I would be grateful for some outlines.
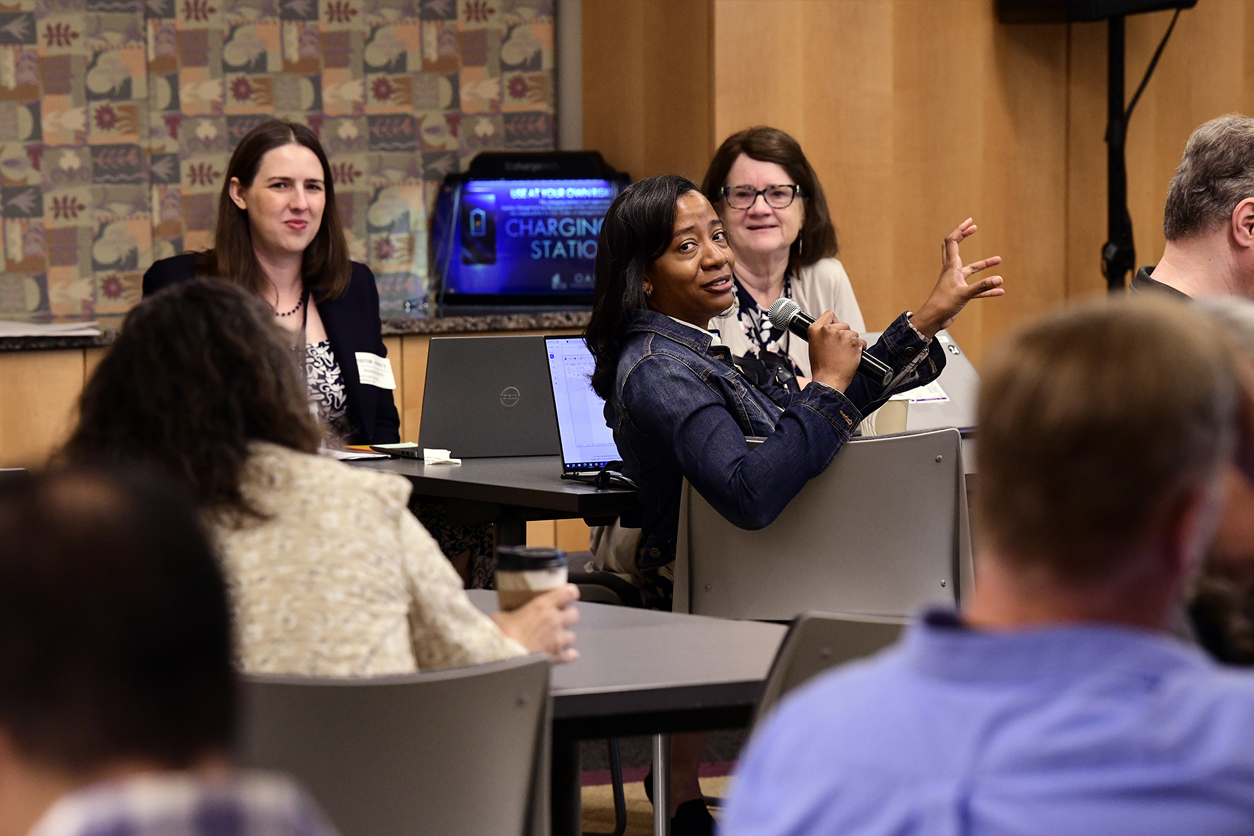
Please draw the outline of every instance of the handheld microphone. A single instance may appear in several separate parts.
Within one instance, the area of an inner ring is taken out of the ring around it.
[[[781,297],[772,304],[767,314],[773,325],[787,330],[802,340],[808,340],[808,329],[816,321],[800,309],[799,305],[794,300]],[[881,386],[887,386],[893,378],[892,369],[881,361],[863,351],[856,371]]]

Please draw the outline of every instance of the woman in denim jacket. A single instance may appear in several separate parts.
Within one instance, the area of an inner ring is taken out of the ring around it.
[[[772,522],[803,486],[829,464],[863,418],[887,399],[888,394],[936,379],[944,365],[944,353],[928,354],[933,335],[950,324],[969,299],[1003,294],[1000,276],[967,284],[967,277],[1001,261],[996,257],[963,266],[958,243],[977,229],[968,219],[945,239],[943,273],[928,299],[913,315],[904,312],[869,350],[857,334],[827,311],[808,330],[812,380],[800,393],[756,388],[737,371],[726,348],[714,344],[707,323],[734,303],[732,273],[735,260],[717,213],[692,182],[672,174],[633,183],[615,200],[604,221],[598,246],[594,311],[584,336],[597,362],[591,385],[606,401],[605,413],[628,474],[639,487],[643,531],[637,561],[648,584],[643,595],[651,605],[670,609],[681,485],[684,477],[728,520],[744,528],[760,528]],[[674,739],[671,810],[676,832],[709,833],[713,823],[700,798],[695,770],[706,736],[681,735]],[[889,386],[878,385],[855,373],[864,348],[896,372]],[[763,444],[748,450],[747,436],[765,436]]]
[[[865,415],[883,403],[890,394],[935,380],[944,365],[944,352],[929,353],[932,336],[951,323],[969,299],[1003,294],[1000,276],[967,283],[968,276],[1001,262],[998,256],[963,266],[958,243],[977,229],[968,219],[944,240],[944,269],[930,297],[916,312],[899,316],[872,347],[827,311],[810,327],[809,348],[813,380],[799,394],[755,387],[737,371],[726,348],[718,345],[706,329],[709,320],[734,303],[731,276],[734,260],[717,213],[692,182],[673,174],[635,182],[615,200],[603,224],[597,256],[595,304],[585,337],[597,363],[591,385],[606,401],[605,415],[624,461],[624,472],[639,485],[642,516],[639,568],[662,600],[669,597],[668,566],[675,556],[681,483],[684,477],[727,519],[742,528],[757,529],[771,523],[808,481],[826,468]],[[888,387],[881,386],[855,373],[863,349],[889,365],[896,374]],[[750,451],[747,436],[767,438]]]

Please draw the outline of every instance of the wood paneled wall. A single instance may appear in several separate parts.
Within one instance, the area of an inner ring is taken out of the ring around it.
[[[1167,189],[1189,135],[1203,122],[1232,111],[1254,116],[1254,3],[1201,0],[1195,8],[1182,12],[1154,75],[1131,117],[1127,147],[1130,209],[1139,264],[1156,264],[1163,251],[1162,217]],[[1106,147],[1103,140],[1106,104],[1106,27],[1101,24],[1072,25],[1068,82],[1068,296],[1101,293],[1105,286],[1100,269],[1100,249],[1106,238]],[[1126,96],[1130,99],[1171,20],[1171,11],[1128,17],[1126,39]]]
[[[609,162],[637,179],[674,171],[699,181],[704,172],[714,142],[711,103],[712,44],[711,37],[712,0],[584,0],[582,11],[583,32],[583,140],[586,148],[599,150]]]
[[[78,399],[83,387],[107,351],[104,347],[83,350],[10,352],[0,353],[0,467],[39,467],[65,441],[75,425]],[[419,435],[430,336],[385,336],[384,341],[397,384],[394,396],[401,418],[401,439],[417,442]],[[588,528],[581,519],[552,521],[548,520],[528,523],[528,541],[534,545],[557,545],[570,551],[582,551],[588,549]],[[572,334],[574,330],[559,330],[551,333]]]
[[[40,464],[67,439],[73,428],[78,399],[84,385],[86,360],[83,349],[62,351],[0,353],[0,467],[26,467]]]
[[[975,303],[952,329],[977,363],[997,336],[1056,305],[1103,292],[1099,253],[1105,238],[1105,168],[1106,24],[1009,26],[998,24],[993,0],[673,0],[583,0],[585,143],[637,177],[674,170],[698,179],[718,143],[730,133],[753,124],[772,124],[797,136],[824,184],[841,240],[841,252],[870,328],[880,329],[902,310],[919,306],[936,279],[940,238],[965,217],[974,216],[982,229],[963,250],[969,258],[1000,253],[1008,296]],[[1140,263],[1154,263],[1162,252],[1161,217],[1166,187],[1188,134],[1202,121],[1229,111],[1254,111],[1254,6],[1246,2],[1203,1],[1184,14],[1132,119],[1128,147],[1130,202]],[[1128,18],[1126,74],[1129,98],[1170,19],[1170,12]],[[710,92],[703,102],[695,89],[704,70]]]

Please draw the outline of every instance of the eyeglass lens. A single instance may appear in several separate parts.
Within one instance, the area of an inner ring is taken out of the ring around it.
[[[795,196],[800,190],[797,185],[773,185],[759,190],[755,189],[749,186],[733,186],[725,188],[725,196],[729,206],[738,209],[748,209],[756,200],[758,195],[762,195],[769,207],[780,209],[788,207],[793,201]]]

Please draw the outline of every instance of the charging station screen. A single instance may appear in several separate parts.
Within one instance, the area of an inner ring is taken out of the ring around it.
[[[447,250],[450,259],[445,292],[472,295],[591,295],[595,284],[593,270],[602,222],[620,187],[606,180],[495,180],[470,182],[463,184],[453,246]]]

